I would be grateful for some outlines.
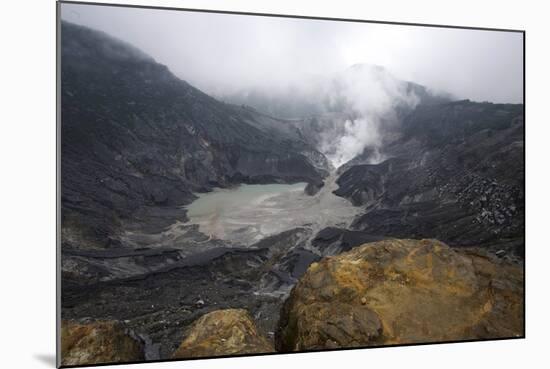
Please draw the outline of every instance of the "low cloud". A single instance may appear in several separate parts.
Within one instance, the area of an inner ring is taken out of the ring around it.
[[[523,35],[519,33],[331,21],[219,14],[166,10],[158,10],[77,4],[62,4],[62,19],[99,29],[133,44],[167,66],[177,75],[209,93],[256,87],[281,88],[303,77],[336,73],[358,63],[382,65],[399,78],[416,82],[437,90],[446,91],[459,98],[467,98],[478,101],[507,102],[517,103],[523,101]]]

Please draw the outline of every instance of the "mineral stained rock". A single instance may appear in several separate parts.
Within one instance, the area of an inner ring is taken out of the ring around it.
[[[516,264],[507,264],[476,251],[470,250],[457,251],[436,240],[403,240],[391,239],[362,245],[348,252],[313,263],[294,288],[283,306],[276,336],[276,347],[278,351],[288,351],[412,343],[522,336],[524,327],[523,316],[523,270]]]
[[[207,357],[214,356],[247,354],[274,352],[274,349],[267,339],[260,335],[257,330],[252,318],[246,310],[242,309],[226,309],[224,310],[217,310],[204,315],[195,321],[188,330],[185,338],[173,355],[173,358]]]
[[[61,331],[61,345],[62,365],[86,365],[106,363],[134,362],[144,360],[144,352],[143,343],[131,336],[121,323],[114,321],[99,321],[88,323],[82,323],[71,321],[63,321]]]

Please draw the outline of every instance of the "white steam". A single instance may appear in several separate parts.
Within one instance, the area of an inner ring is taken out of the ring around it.
[[[357,65],[350,68],[336,78],[332,88],[328,92],[331,103],[344,102],[347,110],[353,113],[354,118],[343,121],[342,128],[337,136],[325,136],[320,148],[336,168],[337,168],[359,155],[366,149],[370,151],[369,162],[376,163],[383,160],[380,150],[383,143],[384,124],[395,124],[397,117],[397,108],[413,108],[419,103],[419,98],[412,92],[407,90],[407,84],[397,79],[386,70],[380,67],[367,65]]]
[[[378,123],[373,120],[369,120],[361,118],[354,120],[346,120],[344,123],[344,134],[337,138],[323,143],[321,149],[325,151],[327,157],[335,168],[339,167],[363,152],[367,147],[372,148],[375,153],[375,158],[371,161],[374,163],[380,162],[383,158],[380,154],[380,148],[381,138],[378,127]]]

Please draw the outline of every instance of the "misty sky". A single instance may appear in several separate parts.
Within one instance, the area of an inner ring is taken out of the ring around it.
[[[219,14],[72,4],[62,4],[62,19],[101,30],[136,46],[169,68],[179,77],[208,92],[229,91],[242,88],[283,86],[315,76],[321,76],[339,72],[354,64],[366,63],[384,66],[399,78],[423,84],[433,89],[449,92],[458,98],[467,98],[477,101],[508,102],[518,103],[523,101],[523,35],[519,33],[389,25],[362,23]]]

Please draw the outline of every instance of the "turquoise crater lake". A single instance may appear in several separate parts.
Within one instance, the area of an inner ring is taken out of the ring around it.
[[[189,223],[198,225],[201,232],[213,238],[227,240],[240,244],[249,245],[271,235],[300,226],[310,227],[314,230],[329,226],[347,225],[357,213],[358,209],[345,199],[338,197],[332,193],[333,186],[326,186],[314,196],[307,195],[304,191],[307,183],[296,183],[294,184],[242,184],[237,187],[228,189],[216,189],[212,192],[197,194],[199,198],[187,206]]]

